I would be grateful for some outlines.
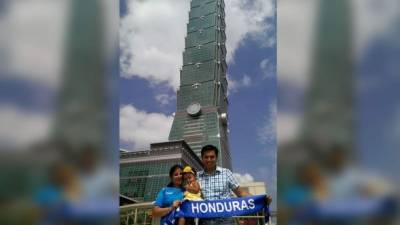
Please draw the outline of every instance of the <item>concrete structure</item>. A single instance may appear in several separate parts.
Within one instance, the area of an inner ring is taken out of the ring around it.
[[[266,194],[266,186],[264,182],[248,182],[250,183],[242,184],[240,186],[247,191],[252,195],[259,195]]]

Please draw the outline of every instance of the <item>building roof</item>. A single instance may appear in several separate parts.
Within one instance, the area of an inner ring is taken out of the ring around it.
[[[198,157],[184,140],[177,140],[175,141],[171,141],[155,143],[150,144],[150,150],[140,151],[126,152],[120,151],[120,163],[127,163],[150,162],[152,161],[169,160],[174,159],[189,158],[193,159],[197,170],[202,164],[201,160]]]

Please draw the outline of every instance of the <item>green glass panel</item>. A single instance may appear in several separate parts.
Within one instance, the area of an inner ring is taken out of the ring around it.
[[[216,27],[210,27],[205,29],[201,29],[195,32],[189,33],[185,39],[185,47],[187,48],[205,44],[211,42],[217,42],[221,41],[222,37],[222,35],[220,31],[218,31]]]
[[[221,5],[224,9],[225,5],[223,0],[192,0],[191,3],[191,8],[195,8],[195,7],[203,5],[212,3],[216,3],[220,5]]]
[[[214,2],[221,4],[222,4],[223,7],[225,7],[224,1],[220,0],[192,0],[190,4],[191,9],[192,8],[197,6],[202,5],[208,4]]]
[[[217,12],[219,11],[217,6],[218,6],[217,2],[215,1],[211,1],[205,4],[199,5],[198,5],[190,9],[189,16],[190,19]]]
[[[207,61],[212,59],[216,59],[218,55],[218,50],[217,45],[215,42],[211,42],[200,47],[194,47],[186,49],[183,54],[183,63],[184,65],[197,63],[200,62]]]
[[[145,163],[123,164],[120,166],[121,170],[120,183],[120,193],[138,200],[145,201],[152,201],[155,199],[156,195],[161,188],[165,186],[169,181],[168,174],[170,166],[178,162],[172,161],[157,161],[159,162]]]
[[[191,8],[202,5],[207,4],[214,2],[218,2],[221,0],[192,0],[191,3]]]
[[[169,136],[169,140],[175,140],[182,139],[183,133],[183,129],[185,121],[180,119],[174,119],[173,124],[171,130],[171,132]]]
[[[216,71],[216,64],[214,60],[212,60],[207,62],[194,65],[186,65],[182,67],[181,80],[181,85],[189,85],[206,81],[213,80],[215,79]]]
[[[213,26],[219,25],[221,24],[216,22],[218,22],[218,16],[215,14],[210,14],[202,17],[198,17],[191,20],[189,22],[187,25],[187,32],[189,33],[202,29]]]
[[[201,107],[208,106],[212,106],[214,101],[215,85],[216,84],[213,81],[207,82],[201,84],[199,87],[195,88],[191,86],[181,86],[178,97],[178,111],[185,110],[190,103],[194,102],[198,102],[203,106]]]

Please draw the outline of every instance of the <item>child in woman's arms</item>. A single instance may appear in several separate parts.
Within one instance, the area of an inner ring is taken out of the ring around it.
[[[184,188],[187,190],[184,193],[184,200],[197,201],[203,200],[201,196],[201,191],[200,186],[196,179],[196,171],[189,166],[186,166],[183,171]],[[187,219],[183,218],[179,218],[179,225],[185,225]],[[188,219],[188,223],[192,224],[194,220]]]

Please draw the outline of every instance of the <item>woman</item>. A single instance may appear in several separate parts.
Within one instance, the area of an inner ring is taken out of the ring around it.
[[[175,165],[170,168],[169,175],[170,179],[170,183],[158,193],[156,200],[154,204],[155,205],[152,211],[153,216],[158,217],[162,217],[168,214],[172,211],[179,207],[184,196],[184,190],[182,186],[182,174],[183,168],[179,165]],[[161,218],[160,224],[164,224],[164,220]]]

